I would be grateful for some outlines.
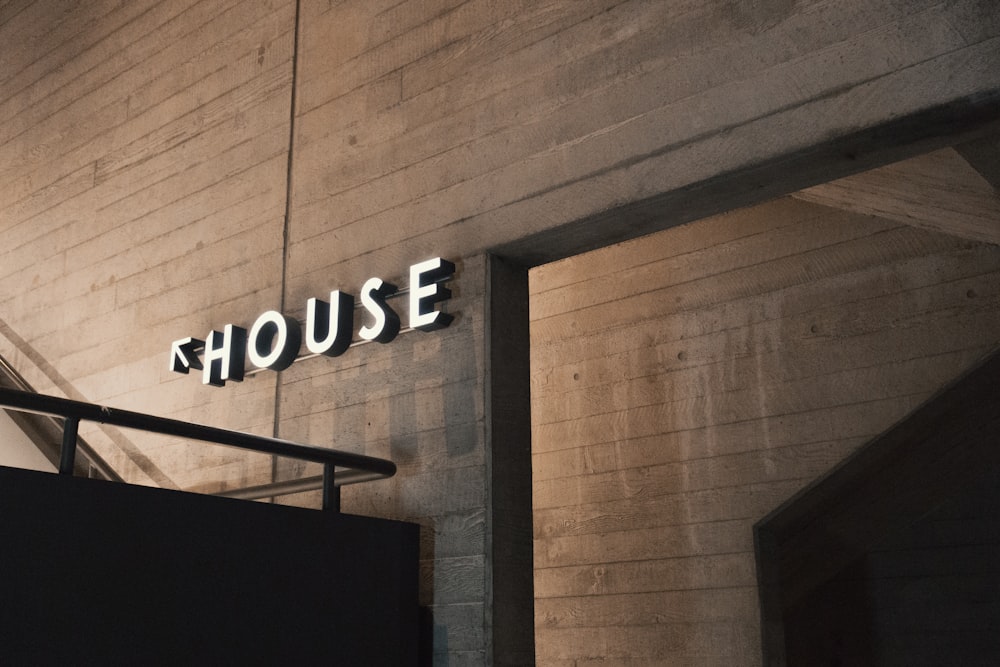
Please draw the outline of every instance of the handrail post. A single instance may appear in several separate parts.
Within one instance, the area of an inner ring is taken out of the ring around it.
[[[79,417],[65,417],[64,424],[59,474],[72,476],[74,470],[79,421]]]
[[[322,503],[322,509],[336,512],[340,512],[340,489],[335,483],[335,464],[331,463],[324,463]]]

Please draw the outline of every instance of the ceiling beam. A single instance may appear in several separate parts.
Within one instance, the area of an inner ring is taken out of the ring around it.
[[[872,215],[971,240],[1000,244],[1000,195],[957,150],[945,148],[899,162],[801,190],[792,196],[806,201],[863,214]]]
[[[955,146],[955,150],[965,159],[967,163],[981,175],[996,191],[1000,192],[1000,134],[988,137]]]

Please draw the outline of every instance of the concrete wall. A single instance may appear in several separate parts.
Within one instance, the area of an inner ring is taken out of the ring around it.
[[[752,526],[788,498],[896,422],[997,345],[1000,326],[1000,248],[792,199],[780,199],[532,270],[532,390],[536,640],[539,665],[610,664],[760,665],[759,615]],[[942,615],[941,624],[960,622]]]
[[[26,434],[18,426],[11,418],[7,412],[0,412],[0,465],[39,471],[56,472],[57,467],[50,462]]]
[[[420,521],[425,526],[423,602],[434,610],[436,660],[445,665],[514,661],[494,634],[497,520],[492,357],[489,251],[523,264],[537,264],[782,194],[875,164],[978,136],[994,122],[1000,88],[1000,17],[991,1],[678,2],[598,0],[543,2],[348,0],[342,2],[145,0],[127,3],[13,0],[0,7],[0,133],[0,218],[4,241],[0,277],[0,351],[41,391],[393,458],[401,464],[397,480],[345,492],[345,510]],[[267,308],[302,317],[305,300],[337,288],[356,290],[370,275],[400,281],[408,264],[436,254],[457,261],[455,323],[444,332],[405,334],[390,346],[359,346],[337,360],[313,359],[218,390],[166,370],[170,341],[232,323],[247,326]],[[131,481],[206,492],[300,474],[295,464],[89,426],[82,434]]]
[[[17,2],[4,5],[0,30],[11,47],[4,55],[0,131],[4,249],[0,303],[5,355],[38,390],[270,434],[273,428],[274,380],[266,377],[223,394],[206,390],[167,371],[164,343],[186,335],[204,336],[211,328],[249,316],[257,308],[280,304],[282,243],[294,31],[294,3],[176,2]],[[209,487],[270,479],[270,461],[161,441],[145,442],[133,434],[90,429],[81,432],[128,479],[172,488]]]

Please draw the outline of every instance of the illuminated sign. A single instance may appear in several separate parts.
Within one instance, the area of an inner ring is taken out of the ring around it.
[[[257,368],[279,371],[287,368],[298,358],[304,336],[307,351],[312,355],[339,356],[351,346],[354,327],[355,298],[347,293],[335,290],[330,292],[329,302],[314,298],[307,300],[304,330],[296,320],[272,310],[260,315],[249,330],[228,323],[222,331],[212,330],[204,340],[189,337],[174,341],[171,347],[170,371],[186,374],[192,369],[202,371],[203,384],[223,387],[226,381],[244,380],[246,358]],[[408,327],[415,330],[431,331],[447,327],[453,319],[452,315],[436,310],[435,305],[450,298],[452,292],[443,285],[455,272],[454,264],[441,258],[432,258],[409,267],[408,304]],[[360,327],[358,335],[362,341],[389,343],[396,337],[401,327],[400,317],[385,301],[399,290],[396,286],[374,277],[366,281],[360,291],[361,308],[367,312],[369,322]]]

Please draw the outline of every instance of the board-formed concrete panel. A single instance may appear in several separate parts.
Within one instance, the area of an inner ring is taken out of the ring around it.
[[[436,660],[477,665],[495,660],[491,621],[491,494],[487,341],[486,253],[532,265],[701,218],[959,141],[975,141],[996,120],[1000,74],[1000,16],[991,0],[805,0],[773,2],[606,0],[563,2],[468,0],[348,0],[340,2],[151,0],[77,3],[65,8],[49,0],[14,0],[0,7],[0,38],[9,46],[0,61],[0,350],[40,391],[178,418],[391,457],[401,468],[394,481],[345,493],[345,508],[422,523],[422,595],[437,628]],[[375,276],[398,281],[404,267],[432,257],[456,262],[454,323],[442,332],[409,334],[394,344],[260,374],[219,390],[167,370],[169,342],[232,324],[248,328],[259,313],[272,309],[302,320],[297,304]],[[210,492],[311,474],[293,464],[90,426],[81,434],[129,481]]]

